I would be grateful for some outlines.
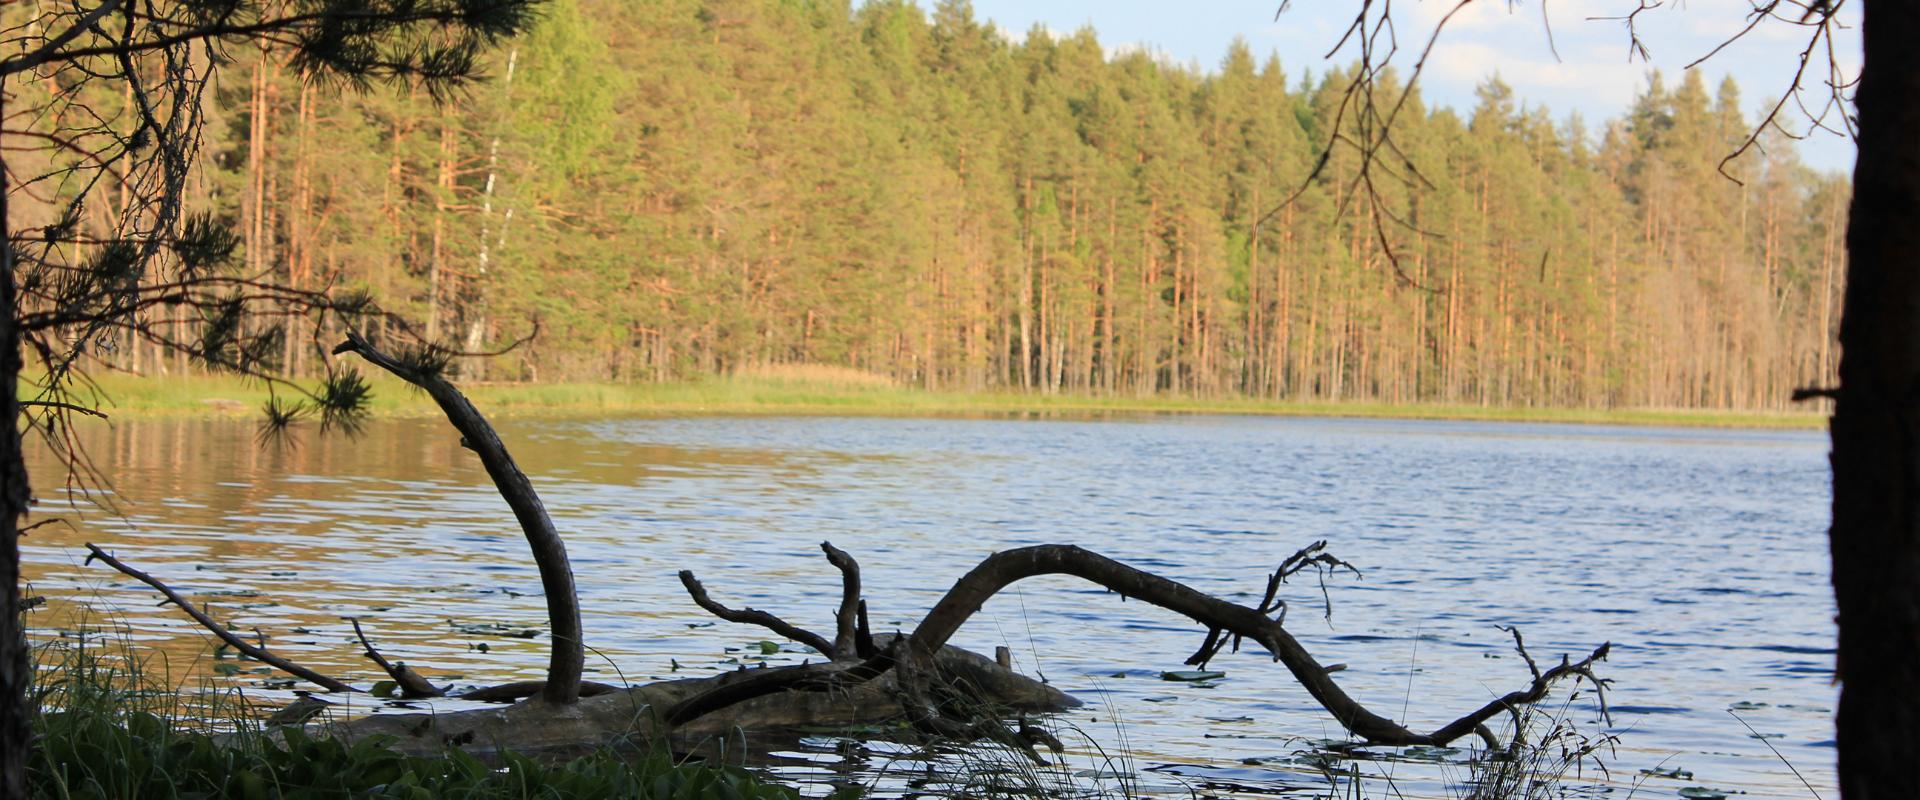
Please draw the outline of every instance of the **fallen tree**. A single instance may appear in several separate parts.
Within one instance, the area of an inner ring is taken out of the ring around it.
[[[950,646],[948,641],[991,597],[1018,581],[1041,575],[1070,575],[1187,617],[1205,629],[1204,640],[1186,663],[1203,667],[1226,650],[1250,640],[1265,649],[1336,722],[1364,743],[1383,745],[1444,745],[1473,734],[1493,750],[1502,747],[1486,723],[1504,713],[1516,717],[1564,679],[1591,683],[1605,712],[1605,682],[1593,670],[1611,649],[1604,643],[1577,661],[1568,657],[1542,671],[1516,630],[1514,644],[1532,674],[1524,685],[1429,730],[1415,730],[1372,711],[1344,691],[1323,665],[1287,630],[1279,587],[1295,574],[1312,569],[1323,581],[1334,570],[1359,570],[1327,552],[1324,540],[1302,548],[1268,575],[1262,601],[1254,607],[1224,600],[1074,545],[1040,545],[994,553],[958,580],[910,633],[876,637],[869,628],[859,564],[851,555],[823,541],[821,549],[843,578],[831,639],[755,608],[734,609],[714,600],[690,570],[678,575],[694,604],[726,621],[760,626],[820,653],[823,661],[627,687],[584,682],[579,607],[565,548],[539,497],[489,423],[443,375],[448,358],[430,348],[391,356],[355,333],[333,351],[354,353],[431,394],[483,464],[525,532],[545,589],[554,644],[547,679],[479,688],[458,695],[459,699],[517,703],[510,706],[425,714],[390,714],[308,723],[312,733],[342,737],[390,734],[406,749],[422,753],[454,745],[483,753],[501,749],[566,754],[613,744],[666,743],[683,752],[726,739],[796,728],[895,721],[944,739],[999,741],[1039,758],[1032,745],[1049,741],[1035,729],[1006,725],[1009,716],[1066,709],[1079,703],[1056,689],[1013,672],[1008,665]],[[88,555],[154,588],[222,641],[254,659],[334,693],[363,690],[290,661],[233,633],[165,584],[90,543]],[[365,655],[389,676],[404,699],[438,698],[446,693],[404,664],[391,663],[370,642],[357,620],[350,620]]]

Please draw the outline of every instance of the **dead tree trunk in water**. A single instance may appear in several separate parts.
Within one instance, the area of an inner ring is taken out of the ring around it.
[[[1050,574],[1071,575],[1183,615],[1208,627],[1206,641],[1188,662],[1203,665],[1231,641],[1250,638],[1265,647],[1325,709],[1349,731],[1370,743],[1388,745],[1443,745],[1467,735],[1479,735],[1491,748],[1499,745],[1485,722],[1543,699],[1555,681],[1570,677],[1591,681],[1604,700],[1604,682],[1593,674],[1593,663],[1605,659],[1611,646],[1605,643],[1577,663],[1563,657],[1560,664],[1543,672],[1526,656],[1533,680],[1525,688],[1510,692],[1428,733],[1416,732],[1370,710],[1346,694],[1329,673],[1282,625],[1285,604],[1275,598],[1278,584],[1291,574],[1312,565],[1349,566],[1324,553],[1322,541],[1290,557],[1270,578],[1260,607],[1238,605],[1072,545],[1040,545],[995,553],[960,579],[927,615],[913,633],[857,665],[824,676],[799,670],[772,670],[692,697],[664,711],[663,718],[669,725],[681,724],[734,704],[781,691],[840,691],[897,669],[925,674],[934,655],[991,596],[1021,579]],[[818,650],[827,646],[822,636],[809,635]],[[689,573],[681,573],[690,590],[699,585]],[[918,681],[903,675],[901,685],[910,687]]]
[[[1912,142],[1920,121],[1920,6],[1876,0],[1865,4],[1863,29],[1864,62],[1857,94],[1858,152],[1847,240],[1849,266],[1841,331],[1840,385],[1831,424],[1834,498],[1831,542],[1839,631],[1836,673],[1842,685],[1837,724],[1841,794],[1853,800],[1887,800],[1920,797],[1920,679],[1920,224],[1920,157]]]

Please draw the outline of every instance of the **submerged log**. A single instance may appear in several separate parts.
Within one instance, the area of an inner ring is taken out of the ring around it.
[[[416,713],[383,713],[353,719],[310,722],[302,727],[307,735],[351,740],[373,736],[391,737],[393,747],[408,754],[433,755],[455,746],[484,759],[506,750],[538,757],[565,758],[607,747],[645,752],[665,748],[677,754],[730,755],[763,751],[803,732],[829,728],[884,725],[909,718],[894,673],[834,693],[793,691],[758,697],[671,727],[661,721],[665,711],[693,697],[759,675],[781,671],[803,671],[822,681],[859,663],[842,661],[735,671],[708,677],[657,682],[590,697],[563,706],[536,698],[503,707]],[[1055,688],[1011,671],[978,654],[948,645],[935,656],[936,672],[949,685],[964,686],[982,708],[1013,715],[1068,710],[1082,702]],[[882,648],[895,637],[875,637]]]

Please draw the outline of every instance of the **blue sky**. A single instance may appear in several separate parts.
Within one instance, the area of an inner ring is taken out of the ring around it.
[[[1622,22],[1593,18],[1620,15],[1640,4],[1635,0],[1555,0],[1547,5],[1559,59],[1549,47],[1539,1],[1476,0],[1448,23],[1421,82],[1432,102],[1465,110],[1473,107],[1475,87],[1495,72],[1528,104],[1547,106],[1558,118],[1576,110],[1596,129],[1598,121],[1619,116],[1645,84],[1650,70],[1660,68],[1672,86],[1686,66],[1747,24],[1748,0],[1674,0],[1641,14],[1639,29],[1652,61],[1629,60],[1628,35]],[[974,0],[975,15],[1019,35],[1037,24],[1065,33],[1090,24],[1108,47],[1144,45],[1178,61],[1213,70],[1236,35],[1245,39],[1258,57],[1276,52],[1290,75],[1328,67],[1325,57],[1358,6],[1358,0],[1297,0],[1276,20],[1279,0],[1188,0],[1178,3],[1143,0]],[[1789,83],[1809,31],[1791,24],[1768,19],[1750,35],[1699,67],[1711,88],[1729,74],[1739,83],[1748,115],[1757,118],[1763,104],[1782,95]],[[1409,67],[1439,18],[1454,6],[1454,0],[1404,0],[1396,5],[1404,63]],[[1817,132],[1798,147],[1805,162],[1822,170],[1851,170],[1853,145],[1843,137]],[[1860,59],[1857,28],[1843,33],[1837,55],[1847,70],[1856,70]],[[1347,63],[1358,55],[1352,49],[1334,56],[1337,63]],[[1846,16],[1857,25],[1857,2]],[[1791,117],[1800,129],[1807,127],[1801,117]]]

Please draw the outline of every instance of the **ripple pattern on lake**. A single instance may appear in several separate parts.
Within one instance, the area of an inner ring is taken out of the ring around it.
[[[1543,662],[1610,640],[1617,756],[1608,760],[1616,780],[1657,798],[1690,784],[1741,790],[1756,798],[1808,796],[1786,766],[1728,712],[1733,708],[1824,792],[1832,792],[1832,605],[1824,534],[1830,493],[1821,435],[1475,423],[1200,417],[1131,417],[1099,421],[722,418],[507,422],[500,432],[535,482],[569,544],[584,606],[593,680],[641,680],[755,662],[764,631],[713,623],[684,597],[673,573],[692,568],[721,602],[765,608],[807,626],[825,627],[838,596],[838,577],[816,548],[829,539],[861,560],[876,628],[908,628],[958,576],[992,551],[1037,543],[1076,543],[1230,599],[1257,603],[1266,572],[1300,546],[1321,538],[1365,575],[1331,580],[1332,620],[1310,576],[1288,586],[1289,626],[1324,662],[1350,665],[1337,679],[1372,708],[1428,728],[1521,684],[1526,672],[1498,625],[1519,625]],[[37,593],[85,599],[166,652],[177,670],[212,670],[204,637],[137,585],[101,567],[81,568],[80,541],[99,541],[297,659],[366,683],[375,678],[340,617],[362,616],[382,650],[446,680],[481,683],[539,675],[545,664],[544,599],[513,519],[450,429],[428,421],[375,422],[359,440],[309,436],[290,449],[260,448],[244,422],[125,423],[88,439],[122,517],[84,504],[78,525],[36,528],[23,549]],[[1201,632],[1179,617],[1065,578],[1026,581],[989,603],[955,642],[985,651],[1008,644],[1018,663],[1094,703],[1072,720],[1109,744],[1118,730],[1147,786],[1217,780],[1242,786],[1338,728],[1282,670],[1257,654],[1224,655],[1212,665],[1229,675],[1210,687],[1157,680],[1198,646]],[[66,511],[51,464],[34,463],[45,515]],[[41,633],[77,624],[75,605],[56,601],[33,618]],[[1437,776],[1396,780],[1406,796],[1445,795]],[[1692,782],[1637,775],[1655,767],[1693,772]],[[1298,772],[1272,775],[1275,792],[1298,787]],[[1598,729],[1589,695],[1570,711]],[[792,645],[769,661],[804,658]]]

